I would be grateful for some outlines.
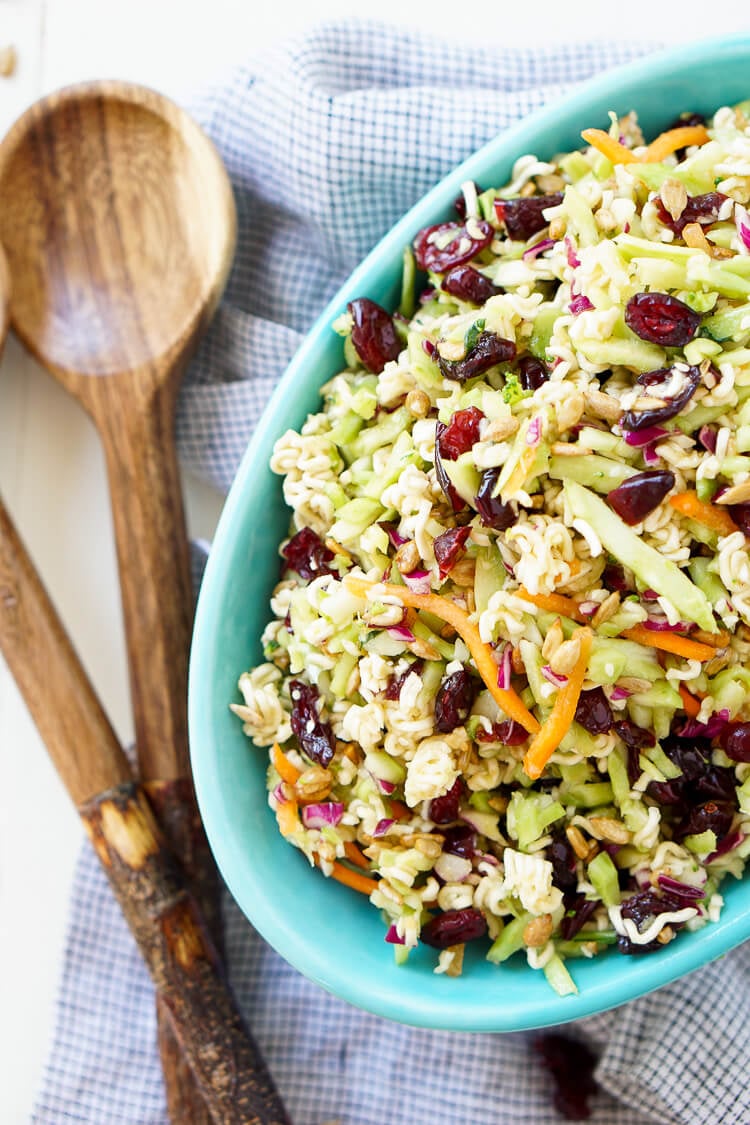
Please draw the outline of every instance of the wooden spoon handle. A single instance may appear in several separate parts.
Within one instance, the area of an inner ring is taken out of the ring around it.
[[[96,794],[131,778],[132,773],[125,755],[31,561],[0,498],[0,649],[18,685],[56,768],[76,805]]]
[[[132,405],[123,406],[122,391],[105,377],[98,380],[91,396],[107,462],[118,559],[140,777],[144,780],[173,780],[190,775],[187,730],[187,670],[194,604],[180,479],[173,435],[173,391],[168,387],[151,389],[140,398],[134,382]]]
[[[175,1032],[201,1090],[211,1119],[219,1125],[291,1125],[272,1079],[218,975],[218,957],[195,906],[168,851],[144,793],[134,782],[103,793],[79,809],[90,837],[154,980],[161,1004],[168,1010]]]
[[[36,571],[0,499],[0,646],[66,787],[75,802],[154,981],[161,1004],[168,1010],[174,1031],[201,1091],[212,1120],[219,1125],[290,1125],[289,1119],[258,1049],[245,1028],[222,978],[217,953],[179,868],[169,852],[144,791],[132,779],[131,769]],[[180,786],[154,787],[156,805],[180,804]]]

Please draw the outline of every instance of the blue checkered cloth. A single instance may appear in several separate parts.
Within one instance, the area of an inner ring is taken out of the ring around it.
[[[198,113],[222,154],[235,186],[239,217],[239,248],[225,300],[184,386],[177,421],[183,464],[220,488],[227,489],[267,398],[312,320],[348,274],[396,219],[455,164],[502,129],[603,68],[629,60],[646,47],[586,44],[531,50],[457,46],[372,24],[325,25],[255,61],[202,104]],[[552,1081],[540,1066],[529,1035],[456,1034],[407,1028],[355,1010],[296,973],[267,946],[225,895],[226,948],[231,979],[296,1125],[378,1125],[432,1121],[453,1125],[551,1125],[562,1120],[554,1106]],[[92,851],[86,846],[76,871],[53,1041],[31,1120],[42,1125],[165,1125],[167,1120],[156,1042],[153,994],[147,976]],[[603,1125],[741,1125],[750,1121],[750,1087],[745,1074],[750,1052],[750,949],[742,949],[688,978],[618,1010],[577,1023],[567,1033],[588,1043],[598,1058],[591,1121]]]

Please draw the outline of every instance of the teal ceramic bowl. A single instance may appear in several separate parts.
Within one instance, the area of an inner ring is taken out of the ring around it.
[[[245,456],[221,518],[199,600],[190,672],[190,730],[193,766],[201,812],[218,865],[234,897],[254,927],[292,965],[335,995],[381,1016],[419,1026],[455,1030],[506,1031],[553,1025],[595,1013],[642,995],[714,959],[750,937],[750,880],[727,882],[722,920],[694,933],[686,933],[661,953],[641,958],[606,955],[571,964],[579,995],[556,998],[542,975],[518,959],[497,968],[472,949],[460,979],[434,975],[434,950],[416,949],[405,967],[397,968],[378,913],[363,897],[322,876],[280,838],[265,798],[266,754],[248,741],[227,705],[238,697],[236,683],[239,673],[261,658],[259,638],[270,614],[267,600],[278,575],[278,544],[287,532],[289,514],[283,503],[280,480],[267,468],[274,441],[289,427],[300,427],[308,413],[319,409],[319,385],[342,367],[341,342],[329,327],[351,299],[366,295],[390,308],[398,302],[402,248],[421,227],[446,219],[462,182],[470,178],[484,184],[505,183],[515,158],[531,151],[543,158],[580,146],[580,129],[607,122],[607,112],[637,110],[646,135],[655,135],[685,109],[708,112],[750,96],[750,34],[653,55],[593,80],[568,97],[526,119],[477,152],[418,203],[374,249],[327,308],[296,355],[267,408]]]

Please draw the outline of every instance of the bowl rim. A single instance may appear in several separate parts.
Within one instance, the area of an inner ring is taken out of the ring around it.
[[[497,1003],[465,1011],[452,994],[439,1002],[427,994],[416,997],[378,988],[348,967],[337,964],[308,941],[301,930],[281,923],[268,902],[248,895],[247,872],[230,841],[216,766],[214,736],[206,684],[211,683],[217,614],[224,582],[230,577],[228,563],[239,532],[239,517],[256,468],[257,453],[278,425],[279,407],[305,369],[321,338],[349,300],[367,290],[419,228],[431,222],[485,158],[515,160],[522,152],[518,141],[538,127],[559,130],[576,113],[582,120],[593,100],[608,97],[617,102],[620,88],[652,81],[664,66],[682,71],[711,55],[717,65],[728,53],[750,61],[750,31],[657,51],[586,80],[556,103],[535,110],[486,143],[444,177],[399,219],[361,262],[315,320],[273,392],[245,452],[220,517],[198,599],[190,662],[189,715],[191,754],[198,803],[212,851],[229,890],[250,923],[288,963],[332,994],[376,1015],[420,1027],[460,1031],[507,1032],[559,1024],[607,1010],[652,991],[716,959],[750,937],[750,901],[734,915],[702,930],[700,940],[662,951],[657,964],[647,958],[638,961],[627,975],[590,986],[555,1009],[552,990],[544,1012],[536,1004],[527,1012],[507,1014]]]

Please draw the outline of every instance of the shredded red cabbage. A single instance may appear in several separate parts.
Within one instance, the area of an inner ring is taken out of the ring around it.
[[[509,690],[511,685],[511,660],[512,646],[507,643],[503,648],[498,668],[497,679],[497,686],[502,690]]]
[[[687,719],[683,726],[675,732],[680,738],[691,738],[698,737],[713,738],[722,733],[730,718],[730,713],[728,709],[723,709],[710,716],[708,722],[704,724],[693,718]]]
[[[524,251],[522,257],[527,260],[535,258],[555,245],[554,239],[546,238]]]
[[[544,665],[541,669],[541,673],[543,677],[556,687],[559,688],[563,686],[567,683],[568,677],[557,673],[552,669],[550,665]]]
[[[677,880],[670,876],[660,874],[658,877],[658,882],[661,887],[672,895],[684,898],[691,904],[704,897],[704,888],[693,886]]]
[[[336,826],[340,821],[344,812],[344,805],[340,802],[322,802],[303,805],[301,811],[301,818],[305,828],[322,828],[328,826]]]
[[[398,936],[397,927],[395,923],[392,923],[385,935],[385,941],[392,944],[405,945],[405,938]]]
[[[638,431],[626,430],[622,430],[622,435],[626,443],[630,446],[638,448],[649,445],[669,435],[670,431],[659,426],[650,426]]]
[[[412,592],[418,594],[426,594],[430,592],[430,573],[425,570],[415,570],[407,574],[402,575],[405,583]]]

